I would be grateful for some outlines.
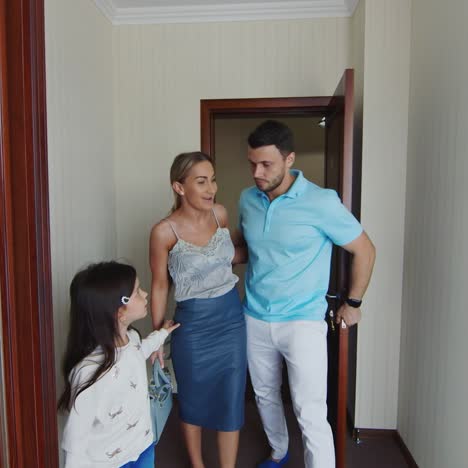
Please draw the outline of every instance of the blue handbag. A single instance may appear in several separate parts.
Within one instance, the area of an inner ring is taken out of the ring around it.
[[[158,359],[156,359],[153,365],[153,375],[149,385],[149,392],[152,422],[153,426],[154,442],[156,445],[160,439],[161,434],[167,421],[169,415],[172,408],[172,386],[169,372],[162,369]]]

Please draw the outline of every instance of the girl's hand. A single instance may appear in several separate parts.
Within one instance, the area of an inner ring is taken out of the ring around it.
[[[162,368],[164,368],[164,357],[163,346],[161,346],[158,351],[153,352],[150,356],[150,361],[153,365],[157,358],[158,359]]]
[[[164,329],[170,334],[173,331],[180,326],[180,323],[175,324],[173,320],[165,320],[162,327]]]
[[[164,366],[164,355],[163,346],[161,346],[157,351],[153,352],[150,356],[150,359],[152,366],[156,360],[159,360],[160,365],[163,370]]]
[[[158,351],[153,352],[150,356],[150,360],[153,365],[157,358],[158,359],[162,368],[164,368],[164,357],[163,346],[161,346]],[[161,328],[161,329],[165,329],[170,334],[177,328],[181,325],[179,323],[175,324],[173,320],[165,320]]]

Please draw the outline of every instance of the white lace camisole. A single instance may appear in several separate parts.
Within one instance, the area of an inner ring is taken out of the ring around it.
[[[229,229],[221,227],[213,209],[217,225],[217,230],[205,246],[197,246],[180,238],[171,222],[167,219],[177,239],[176,243],[169,253],[168,262],[168,269],[175,286],[175,298],[177,302],[195,298],[207,298],[218,297],[230,291],[239,279],[232,271],[232,261],[234,257],[234,246],[231,240]]]

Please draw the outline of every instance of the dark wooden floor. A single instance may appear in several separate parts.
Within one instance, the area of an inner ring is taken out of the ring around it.
[[[396,442],[389,439],[369,439],[357,444],[350,437],[347,447],[347,468],[404,468],[408,466],[405,461]],[[256,464],[269,454],[269,448],[262,428],[260,419],[254,402],[248,401],[246,407],[246,420],[245,425],[241,432],[237,468],[254,468]],[[156,450],[156,468],[189,468],[189,464],[179,426],[177,414],[177,406],[176,402],[164,432]],[[290,405],[286,405],[286,412],[290,434],[290,451],[291,459],[287,466],[289,468],[304,468],[302,442],[300,432]],[[204,431],[203,447],[205,463],[207,468],[215,468],[219,466],[217,459],[216,442],[216,433],[212,431]]]

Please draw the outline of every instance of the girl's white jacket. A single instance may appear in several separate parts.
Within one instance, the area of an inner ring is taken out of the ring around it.
[[[62,447],[65,452],[65,468],[117,468],[131,461],[135,461],[144,450],[149,447],[153,440],[146,366],[146,359],[163,344],[168,335],[166,329],[152,332],[146,339],[141,340],[137,332],[133,330],[128,331],[129,342],[126,346],[118,348],[116,362],[112,368],[90,387],[78,395],[68,417],[63,434]],[[70,374],[72,393],[92,376],[103,357],[102,350],[98,347],[95,351],[78,364]]]

